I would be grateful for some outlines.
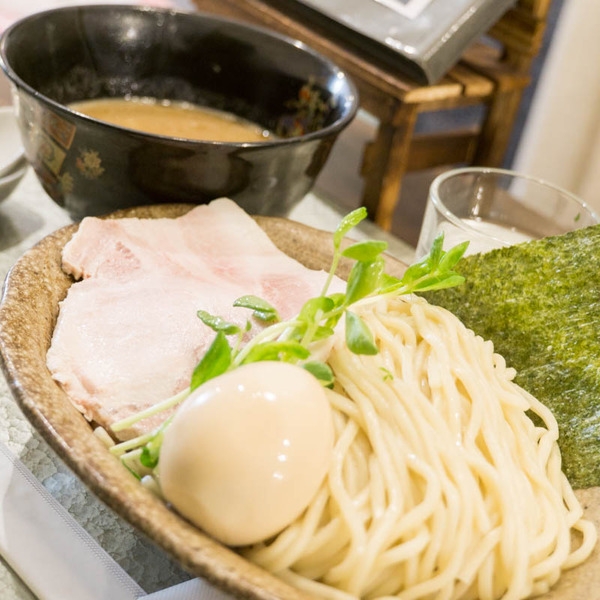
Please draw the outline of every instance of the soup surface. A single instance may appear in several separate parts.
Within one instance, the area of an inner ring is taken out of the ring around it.
[[[258,125],[230,113],[182,102],[157,100],[152,98],[110,98],[87,100],[70,104],[71,108],[90,117],[123,127],[148,133],[180,138],[209,141],[242,142],[257,142],[266,141],[272,137],[269,132]]]

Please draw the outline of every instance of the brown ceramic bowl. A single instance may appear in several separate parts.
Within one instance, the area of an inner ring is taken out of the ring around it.
[[[46,355],[56,321],[59,301],[65,296],[72,281],[61,269],[61,249],[77,229],[74,223],[45,238],[18,261],[8,276],[0,308],[0,362],[11,390],[24,413],[48,442],[83,481],[107,504],[172,556],[191,573],[203,577],[236,597],[257,600],[307,600],[307,596],[208,537],[174,512],[130,475],[93,432],[90,425],[52,378],[46,367]],[[332,258],[331,234],[281,218],[257,217],[258,223],[280,249],[310,268],[328,269]],[[550,593],[539,596],[539,600],[575,600],[596,598],[600,583],[600,546],[586,563],[563,574],[557,586]],[[190,206],[164,205],[134,208],[112,216],[135,216],[143,218],[176,217],[189,210]],[[600,487],[576,492],[588,517],[600,528]],[[388,256],[387,272],[400,276],[407,266]],[[340,274],[347,277],[349,264],[345,264]]]
[[[11,81],[25,153],[47,193],[75,219],[88,215],[105,214],[124,207],[167,202],[203,203],[220,196],[229,196],[251,214],[285,215],[310,190],[341,130],[353,119],[358,105],[356,89],[346,74],[333,64],[301,43],[258,28],[211,15],[135,6],[98,5],[60,8],[25,17],[5,31],[0,42],[0,65]],[[274,141],[247,143],[199,141],[146,134],[100,122],[69,109],[69,104],[81,100],[130,95],[189,102],[226,111],[254,122],[278,135]]]

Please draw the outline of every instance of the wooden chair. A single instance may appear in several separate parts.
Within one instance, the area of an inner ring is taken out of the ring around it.
[[[193,0],[198,9],[252,22],[299,39],[330,58],[351,75],[359,90],[361,108],[377,118],[378,128],[375,137],[364,149],[361,173],[364,183],[362,202],[368,209],[370,218],[385,230],[391,229],[393,215],[399,199],[403,176],[406,172],[443,166],[468,165],[501,166],[523,94],[531,79],[531,63],[540,50],[551,0],[519,0],[481,39],[476,41],[440,82],[430,85],[420,85],[386,66],[378,64],[361,55],[357,49],[333,37],[330,32],[299,21],[282,8],[282,0]],[[481,105],[482,116],[479,123],[469,128],[420,134],[415,131],[418,116],[423,113],[445,110],[451,111]]]

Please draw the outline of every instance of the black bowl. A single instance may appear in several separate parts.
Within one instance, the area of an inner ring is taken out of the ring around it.
[[[27,157],[47,193],[75,219],[137,205],[170,202],[202,203],[227,195],[252,214],[285,215],[309,191],[324,164],[339,133],[354,117],[358,104],[356,88],[346,74],[328,60],[301,43],[257,27],[202,13],[187,13],[147,7],[100,5],[67,7],[38,13],[20,20],[5,31],[0,41],[0,65],[11,81],[18,120]],[[129,95],[189,102],[234,113],[278,134],[273,141],[246,143],[204,142],[142,133],[104,123],[71,110],[68,105],[80,100]]]

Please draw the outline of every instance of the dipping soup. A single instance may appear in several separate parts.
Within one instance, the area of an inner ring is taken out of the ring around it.
[[[231,113],[183,102],[158,100],[151,98],[130,97],[132,98],[108,98],[88,100],[73,103],[69,106],[78,112],[99,120],[125,128],[164,136],[205,141],[240,142],[263,142],[273,138],[269,131],[250,121],[241,118]]]

